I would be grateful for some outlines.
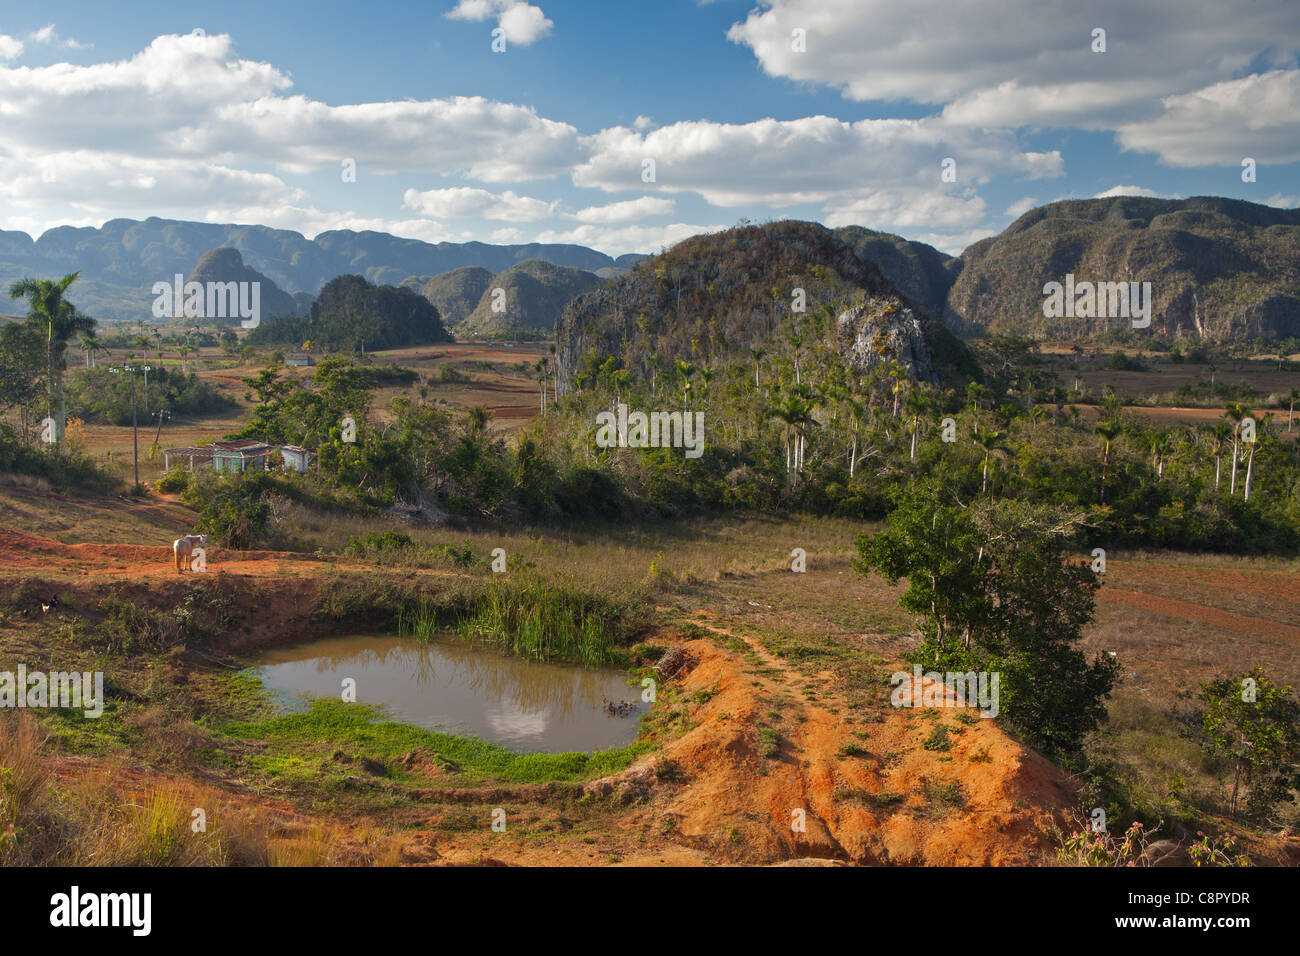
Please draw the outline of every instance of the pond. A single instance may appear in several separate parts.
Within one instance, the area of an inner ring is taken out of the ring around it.
[[[640,685],[629,685],[625,672],[615,669],[588,669],[578,665],[529,661],[492,648],[472,645],[449,633],[425,644],[388,634],[335,637],[268,651],[259,660],[253,672],[284,706],[303,710],[309,697],[340,697],[344,678],[355,679],[357,702],[383,707],[390,717],[429,729],[478,737],[520,751],[560,753],[574,751],[591,752],[631,744],[637,737],[639,716],[650,707],[640,700]]]

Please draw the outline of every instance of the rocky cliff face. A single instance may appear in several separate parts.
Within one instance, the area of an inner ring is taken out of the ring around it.
[[[937,383],[940,379],[933,366],[921,321],[913,311],[889,300],[854,305],[837,316],[837,329],[841,342],[841,351],[849,365],[865,372],[895,359],[907,369],[909,376],[918,381]]]

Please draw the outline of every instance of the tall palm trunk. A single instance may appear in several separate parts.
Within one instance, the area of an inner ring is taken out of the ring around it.
[[[1255,445],[1252,443],[1249,455],[1248,464],[1246,472],[1244,488],[1244,500],[1249,502],[1252,481],[1253,463],[1253,459],[1255,451]]]
[[[1238,439],[1237,432],[1234,430],[1234,435],[1232,457],[1232,467],[1230,487],[1230,495],[1235,496],[1236,477],[1238,466]]]

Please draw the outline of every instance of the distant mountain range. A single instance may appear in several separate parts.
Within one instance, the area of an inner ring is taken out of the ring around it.
[[[545,244],[430,243],[369,231],[336,230],[322,233],[311,240],[296,232],[255,225],[216,224],[151,218],[143,221],[117,219],[98,228],[57,227],[35,239],[23,232],[0,230],[0,281],[6,286],[24,276],[56,277],[80,269],[83,275],[69,291],[69,300],[100,320],[151,320],[152,284],[191,273],[205,253],[227,246],[239,251],[245,266],[263,274],[287,294],[308,293],[314,297],[325,283],[341,274],[360,274],[373,283],[396,285],[411,276],[432,276],[470,265],[498,273],[531,258],[588,271],[607,270],[616,275],[644,257],[633,253],[615,258],[581,245]]]
[[[831,232],[921,310],[963,336],[1010,332],[1042,337],[1086,339],[1125,329],[1124,318],[1046,317],[1043,286],[1052,282],[1151,282],[1151,333],[1210,341],[1300,336],[1300,212],[1212,196],[1177,200],[1115,197],[1057,202],[1027,212],[999,235],[976,242],[955,258],[920,242],[854,225]],[[464,334],[503,335],[551,328],[569,299],[623,275],[646,256],[612,257],[580,245],[544,244],[428,243],[375,232],[330,231],[308,240],[296,231],[152,219],[114,220],[99,228],[56,227],[35,240],[23,232],[0,232],[0,283],[28,276],[55,277],[79,268],[83,272],[68,298],[99,319],[150,319],[151,284],[193,272],[203,256],[227,247],[240,253],[239,268],[258,271],[304,312],[324,284],[338,275],[358,274],[375,284],[401,285],[419,292],[437,307],[447,327]],[[493,312],[486,298],[494,288],[506,289],[507,313]],[[234,268],[230,259],[217,272]]]

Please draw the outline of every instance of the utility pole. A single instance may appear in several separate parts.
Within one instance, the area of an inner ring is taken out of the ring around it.
[[[126,373],[130,374],[131,388],[133,447],[135,486],[140,487],[138,452],[138,425],[135,380],[135,373],[142,370],[147,376],[147,372],[151,370],[151,366],[140,366],[128,365],[120,368],[111,368],[110,371],[117,374]]]
[[[156,447],[159,442],[160,434],[163,421],[165,417],[167,418],[171,417],[171,413],[165,409],[161,409],[153,414],[158,417],[158,425],[153,445]],[[152,461],[153,451],[151,448],[151,459]]]

